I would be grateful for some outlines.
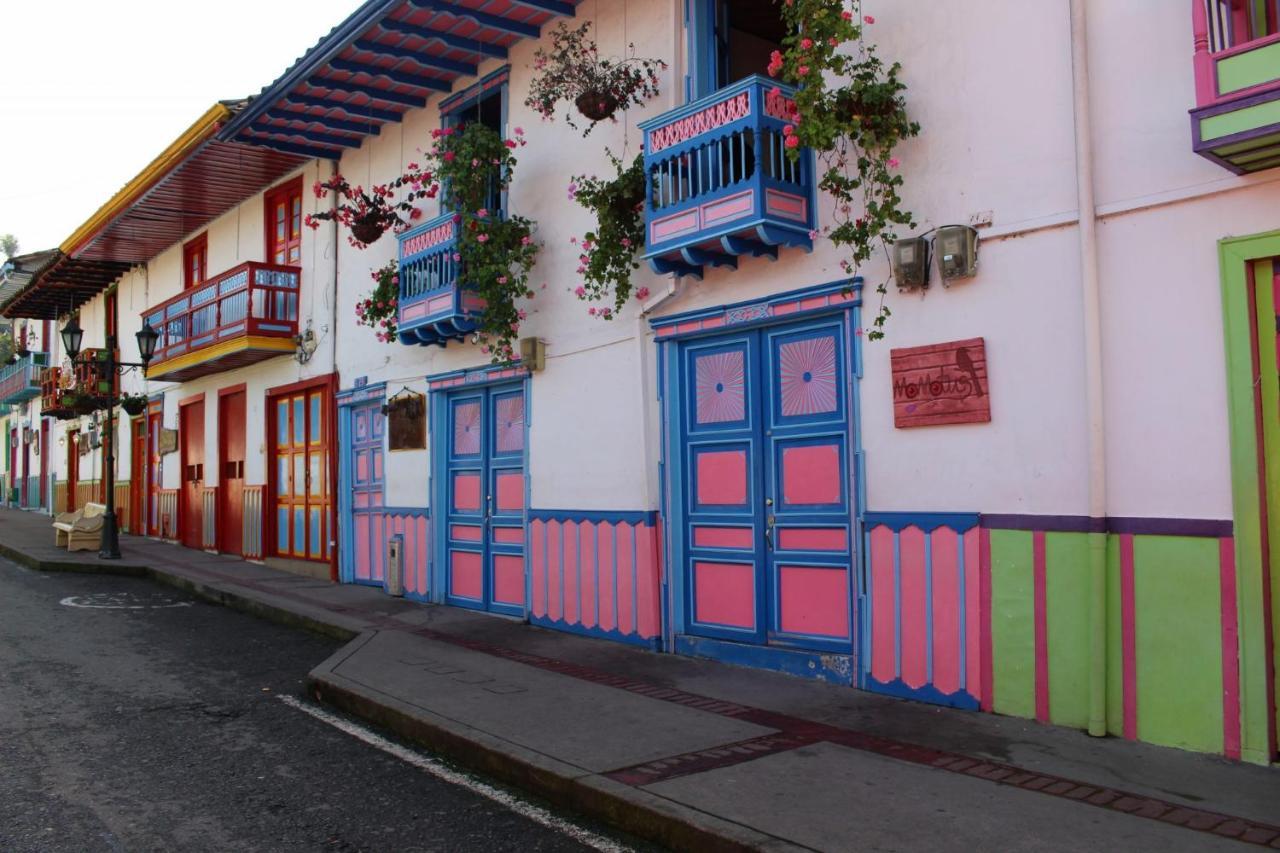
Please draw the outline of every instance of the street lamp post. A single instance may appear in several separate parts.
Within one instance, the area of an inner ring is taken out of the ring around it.
[[[80,356],[83,333],[74,315],[60,333],[64,348],[74,367],[78,363],[91,365],[95,372],[95,377],[105,377],[107,385],[106,396],[106,456],[104,462],[105,469],[106,507],[104,514],[99,554],[99,559],[120,559],[118,523],[115,512],[114,477],[115,473],[115,446],[116,442],[114,412],[116,398],[114,377],[136,367],[145,369],[153,357],[159,335],[149,322],[135,335],[141,360],[139,363],[121,362],[115,359],[115,336],[108,336],[106,343],[106,360],[81,361]]]

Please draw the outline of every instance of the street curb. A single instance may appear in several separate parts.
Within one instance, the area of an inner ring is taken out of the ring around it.
[[[378,632],[370,630],[311,671],[307,678],[307,690],[319,701],[373,723],[456,764],[536,796],[552,804],[599,821],[617,829],[676,850],[722,853],[745,851],[786,851],[802,849],[782,840],[661,797],[651,793],[557,761],[464,724],[419,709],[346,679],[334,671],[339,664]]]
[[[481,773],[554,804],[636,836],[678,850],[718,853],[746,851],[788,851],[801,849],[782,840],[644,791],[542,756],[468,726],[417,710],[391,696],[374,696],[332,670],[377,632],[361,631],[216,584],[203,582],[151,566],[105,561],[99,564],[43,560],[0,542],[0,555],[33,570],[54,573],[102,574],[142,578],[179,589],[202,600],[289,627],[307,630],[347,643],[307,675],[307,689],[317,699],[392,732],[474,772]]]

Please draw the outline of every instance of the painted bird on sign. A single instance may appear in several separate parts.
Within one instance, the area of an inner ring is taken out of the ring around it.
[[[957,366],[960,370],[969,374],[972,379],[978,397],[985,396],[978,376],[977,369],[969,354],[968,349],[964,347],[959,347],[956,352],[956,362]]]

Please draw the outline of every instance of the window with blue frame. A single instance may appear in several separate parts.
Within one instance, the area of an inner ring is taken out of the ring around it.
[[[732,83],[755,74],[764,74],[772,51],[781,49],[786,29],[774,0],[687,0],[690,64],[687,99],[691,101],[710,95]]]
[[[442,106],[442,125],[448,129],[478,122],[501,135],[505,129],[507,89],[506,77],[509,69],[504,69],[496,74],[489,77],[446,101]],[[500,191],[498,176],[495,169],[488,209],[505,216],[505,193]]]

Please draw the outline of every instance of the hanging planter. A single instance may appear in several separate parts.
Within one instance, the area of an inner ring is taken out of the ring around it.
[[[639,155],[625,168],[622,160],[607,152],[616,172],[616,177],[602,180],[596,177],[575,177],[569,187],[571,197],[595,216],[596,226],[581,238],[571,238],[580,251],[578,272],[584,282],[575,289],[575,294],[584,301],[613,303],[588,307],[588,315],[611,321],[632,295],[632,273],[641,266],[635,258],[644,244],[645,232],[643,212],[646,187],[643,156]],[[641,287],[634,295],[640,300],[648,299],[649,289]]]
[[[571,30],[562,21],[551,34],[550,49],[539,48],[535,53],[533,65],[535,72],[525,104],[538,112],[546,119],[553,119],[560,101],[572,102],[580,115],[590,121],[582,135],[588,135],[598,122],[615,118],[615,114],[659,94],[657,73],[668,66],[663,60],[634,57],[634,44],[628,45],[632,55],[625,58],[600,58],[596,43],[588,35],[591,21]],[[578,128],[570,112],[564,117],[571,128]]]
[[[397,330],[399,283],[398,262],[394,259],[380,269],[374,271],[370,274],[376,284],[374,290],[366,297],[357,301],[355,309],[358,324],[375,329],[376,339],[384,343],[392,343],[396,341]]]
[[[147,396],[140,394],[127,394],[120,398],[120,404],[123,411],[131,416],[136,416],[140,415],[145,411],[147,404]]]
[[[313,192],[318,199],[325,199],[332,191],[340,201],[331,209],[308,215],[304,224],[316,230],[322,221],[335,221],[346,226],[350,231],[349,243],[356,248],[365,249],[389,231],[398,233],[408,228],[413,221],[421,218],[421,211],[412,203],[421,199],[434,198],[439,190],[430,172],[421,171],[416,163],[410,163],[406,172],[387,184],[377,185],[366,191],[363,186],[352,186],[340,173],[325,182],[317,181],[313,186]]]

